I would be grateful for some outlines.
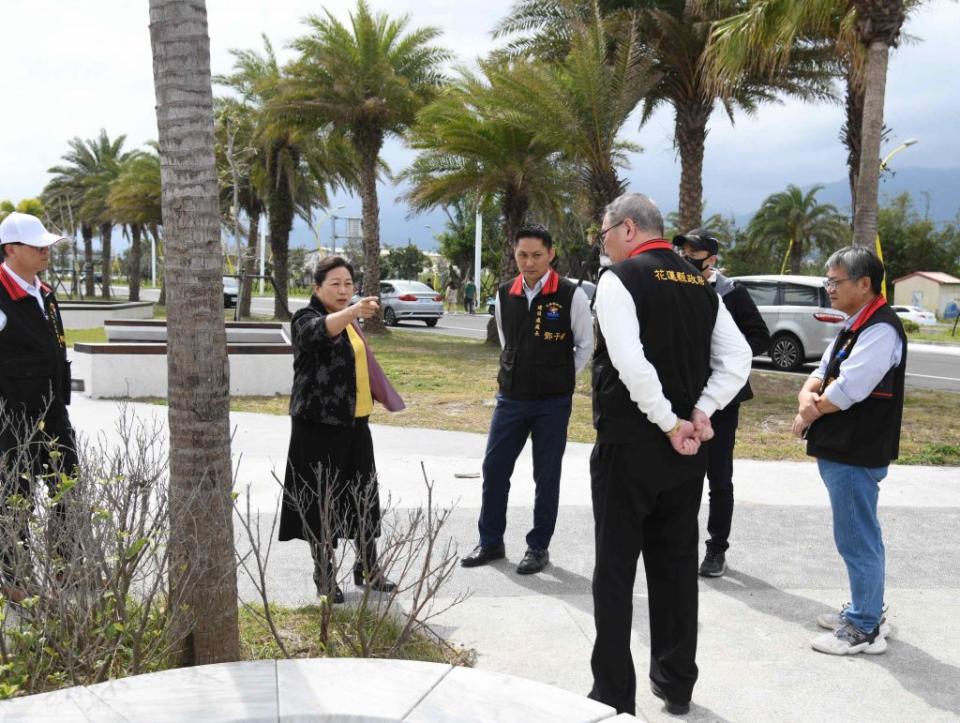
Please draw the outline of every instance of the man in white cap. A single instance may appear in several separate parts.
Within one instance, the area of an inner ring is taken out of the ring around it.
[[[37,276],[48,267],[51,246],[63,237],[47,232],[36,216],[14,212],[0,222],[0,249],[3,259],[0,269],[0,490],[0,571],[3,595],[17,603],[27,595],[23,547],[16,545],[17,539],[27,541],[23,505],[9,505],[10,495],[18,495],[27,500],[29,509],[38,479],[46,477],[50,494],[56,493],[58,473],[73,474],[77,461],[74,433],[67,411],[70,395],[70,374],[60,310],[53,291]]]

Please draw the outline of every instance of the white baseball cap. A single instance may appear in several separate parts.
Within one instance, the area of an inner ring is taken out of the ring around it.
[[[19,243],[41,248],[50,246],[65,237],[47,232],[39,219],[33,215],[16,212],[12,212],[0,224],[0,244]]]

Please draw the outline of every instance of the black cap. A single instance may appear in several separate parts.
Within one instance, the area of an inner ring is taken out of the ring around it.
[[[696,230],[683,234],[675,236],[672,241],[673,245],[679,247],[688,244],[697,250],[709,252],[709,255],[717,255],[719,251],[719,241],[712,235],[699,230]]]

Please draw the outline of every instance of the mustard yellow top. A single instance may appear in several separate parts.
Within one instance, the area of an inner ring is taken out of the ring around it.
[[[370,384],[366,353],[364,342],[351,324],[345,327],[354,353],[356,377],[356,400],[355,417],[366,417],[370,415],[373,409],[373,401]]]

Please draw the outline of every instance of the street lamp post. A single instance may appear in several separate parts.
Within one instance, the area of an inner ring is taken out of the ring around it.
[[[315,235],[316,239],[318,254],[322,252],[321,247],[321,242],[319,230],[320,227],[329,217],[335,225],[336,216],[332,212],[341,210],[346,207],[343,205],[339,205],[327,212],[314,226],[311,222],[311,227]],[[334,235],[331,253],[336,254],[336,241]]]
[[[890,161],[896,154],[919,142],[913,137],[905,141],[901,144],[890,151],[883,159],[880,164],[878,173],[882,174]],[[883,262],[883,256],[879,233],[878,230],[875,242],[875,251],[878,258]],[[882,294],[886,299],[887,295],[886,274],[882,282]]]

